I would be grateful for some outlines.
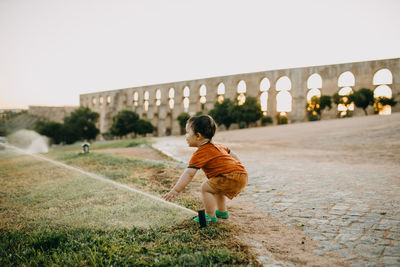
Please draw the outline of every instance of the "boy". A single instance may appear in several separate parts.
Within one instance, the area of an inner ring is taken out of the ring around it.
[[[206,222],[217,222],[217,217],[227,219],[229,215],[226,206],[226,200],[225,196],[231,199],[239,194],[242,189],[246,186],[248,179],[247,171],[241,163],[237,155],[224,146],[210,141],[216,132],[216,124],[210,116],[206,115],[191,117],[186,124],[186,140],[189,146],[199,148],[193,154],[188,166],[183,173],[174,187],[163,197],[169,201],[175,198],[191,181],[198,169],[202,169],[208,178],[208,181],[202,183],[201,188],[202,198],[206,213]],[[197,223],[199,218],[194,218]]]

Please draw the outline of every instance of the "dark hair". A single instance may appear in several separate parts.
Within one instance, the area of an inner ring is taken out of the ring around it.
[[[195,134],[200,133],[202,136],[211,140],[215,133],[216,129],[216,124],[214,120],[211,116],[207,115],[202,115],[198,116],[195,116],[190,118],[187,122]]]

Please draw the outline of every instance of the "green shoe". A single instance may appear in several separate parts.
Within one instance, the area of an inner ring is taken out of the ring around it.
[[[206,214],[205,217],[207,223],[217,222],[218,220],[216,216],[212,217],[209,216],[211,215]],[[194,220],[194,221],[199,222],[199,218],[197,216]]]
[[[224,212],[219,212],[221,211],[216,210],[216,217],[224,219],[228,219],[229,217],[228,211]]]

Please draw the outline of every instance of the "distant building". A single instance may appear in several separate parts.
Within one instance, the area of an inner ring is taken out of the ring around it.
[[[29,106],[28,113],[29,114],[33,115],[53,121],[62,123],[64,118],[64,117],[68,117],[73,111],[79,108],[79,106],[62,106],[58,107],[46,106]]]

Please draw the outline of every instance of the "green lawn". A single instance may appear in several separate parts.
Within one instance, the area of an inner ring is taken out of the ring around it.
[[[132,265],[155,266],[182,265],[202,266],[207,265],[257,265],[253,257],[235,237],[237,227],[227,222],[222,222],[200,229],[192,220],[192,214],[113,185],[90,178],[78,172],[73,171],[27,156],[16,155],[4,150],[0,152],[0,265],[26,265],[30,266],[43,265]],[[174,165],[165,163],[150,163],[146,161],[115,155],[95,153],[79,154],[79,145],[55,148],[46,156],[97,174],[103,175],[117,182],[135,187],[161,197],[178,178],[182,170]],[[187,192],[183,192],[179,203],[194,210],[201,207],[199,200]],[[116,142],[108,147],[119,145],[125,146],[130,140],[123,140],[123,144]]]

